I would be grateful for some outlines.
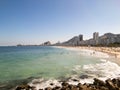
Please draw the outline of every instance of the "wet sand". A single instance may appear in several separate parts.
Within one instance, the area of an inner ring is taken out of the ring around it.
[[[120,47],[93,47],[81,46],[77,46],[73,47],[69,46],[59,46],[59,48],[66,48],[80,50],[89,50],[96,51],[92,53],[95,54],[96,52],[100,52],[107,53],[107,54],[116,58],[120,59]]]

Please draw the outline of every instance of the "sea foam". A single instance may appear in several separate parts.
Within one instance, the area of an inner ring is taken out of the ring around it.
[[[94,77],[92,78],[97,78],[104,81],[109,78],[116,78],[120,77],[120,66],[113,62],[101,59],[102,63],[94,64],[95,65],[91,64],[85,65],[83,67],[84,73],[85,71],[87,75],[92,76]]]
[[[88,83],[93,83],[93,79],[96,78],[97,78],[104,81],[109,78],[116,78],[120,77],[120,66],[113,62],[105,60],[106,59],[101,59],[101,63],[94,64],[82,65],[84,66],[77,65],[73,68],[74,72],[75,70],[77,71],[82,70],[84,75],[87,75],[88,77],[83,79],[79,77],[81,76],[79,75],[71,75],[71,79],[70,77],[66,82],[68,82],[70,84],[77,85],[79,83],[83,83],[81,84]],[[52,88],[56,86],[60,86],[61,88],[61,84],[60,80],[54,79],[45,80],[43,79],[36,79],[29,83],[30,86],[32,86],[36,87],[37,90],[47,88],[45,87],[50,87]],[[52,83],[53,85],[50,84]]]

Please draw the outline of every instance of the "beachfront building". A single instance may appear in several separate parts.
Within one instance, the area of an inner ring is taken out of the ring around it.
[[[61,44],[61,45],[72,46],[94,46],[98,45],[105,46],[112,45],[116,44],[114,45],[119,45],[120,47],[120,34],[105,33],[105,34],[101,36],[100,37],[98,32],[94,32],[93,34],[93,38],[87,40],[83,40],[83,35],[80,34],[79,36],[76,36],[69,40]]]
[[[61,45],[70,46],[79,46],[81,41],[83,41],[83,35],[81,34],[78,36],[76,36],[69,40],[61,44]]]
[[[79,41],[83,41],[83,35],[81,33],[79,36]]]
[[[98,32],[94,32],[93,35],[93,39],[95,43],[96,46],[99,42],[99,33]]]
[[[98,32],[94,32],[93,34],[93,38],[94,40],[98,40],[99,36],[99,33]]]

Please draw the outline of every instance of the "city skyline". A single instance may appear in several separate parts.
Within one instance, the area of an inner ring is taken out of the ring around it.
[[[120,14],[119,10],[120,6],[120,1],[118,0],[90,0],[92,1],[86,0],[75,0],[77,1],[69,0],[59,0],[61,1],[55,0],[18,0],[20,1],[12,0],[1,0],[0,3],[0,31],[0,46],[5,45],[10,45],[23,44],[27,45],[28,44],[40,44],[46,41],[50,41],[53,43],[55,43],[59,41],[62,42],[67,40],[74,36],[81,34],[83,34],[85,39],[93,38],[92,37],[93,32],[99,32],[99,35],[104,35],[102,34],[110,32],[112,33],[119,34],[120,26]]]

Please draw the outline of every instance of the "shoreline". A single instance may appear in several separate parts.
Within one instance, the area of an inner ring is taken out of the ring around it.
[[[58,48],[62,48],[74,50],[79,50],[77,51],[82,50],[89,50],[97,52],[105,53],[108,54],[108,55],[118,59],[120,59],[120,47],[100,47],[86,46],[57,46]]]
[[[105,82],[96,78],[94,78],[94,82],[92,84],[86,83],[83,84],[79,83],[77,85],[73,85],[68,83],[65,81],[61,82],[61,86],[57,86],[57,85],[54,87],[47,87],[43,89],[36,89],[36,87],[28,85],[20,85],[15,88],[15,90],[119,90],[120,88],[120,79],[119,78],[115,79],[117,78],[111,79],[109,79],[105,80]],[[55,84],[51,83],[51,86]]]
[[[110,89],[106,89],[110,87],[106,85],[109,83],[109,82],[106,83],[107,80],[110,80],[108,78],[106,79],[104,80],[106,81],[99,79],[101,78],[98,78],[94,77],[97,79],[97,83],[94,79],[93,77],[92,81],[94,82],[90,83],[87,83],[89,82],[83,83],[80,81],[85,80],[86,80],[90,78],[89,76],[90,75],[86,76],[87,74],[82,74],[84,75],[78,78],[74,77],[71,76],[69,79],[70,80],[62,81],[58,82],[60,81],[56,79],[54,80],[41,80],[41,77],[40,79],[36,78],[36,80],[34,79],[30,82],[26,83],[28,84],[18,85],[13,89],[11,90],[23,90],[23,89],[19,89],[21,88],[25,88],[24,89],[25,90],[63,90],[63,89],[67,90],[65,89],[69,90],[67,89],[72,90],[73,90],[73,89],[69,89],[71,87],[74,87],[74,89],[75,90],[108,90]],[[98,55],[99,55],[98,57],[102,57],[103,59],[105,55],[111,55],[111,53],[102,51],[100,50],[105,50],[103,49],[105,48],[106,51],[107,49],[105,46],[104,48],[100,49],[102,48],[100,47],[71,47],[61,46],[63,47],[59,46],[61,47],[55,47],[57,48],[61,48],[71,50],[77,51],[76,50],[79,52],[80,50],[85,53],[82,54],[86,55],[84,54],[88,55],[87,54],[91,55],[90,53],[92,52],[92,56],[96,56],[95,57]],[[87,69],[93,70],[96,66],[96,68],[99,67],[105,68],[104,66],[106,65],[107,67],[106,63],[108,62],[108,67],[115,66],[116,69],[116,64],[111,63],[107,61],[103,61],[103,64],[97,64],[92,67],[94,68],[88,67],[84,67]],[[111,84],[112,82],[113,86],[112,84],[113,88],[114,88],[115,87],[115,90],[117,89],[116,88],[120,88],[120,87],[117,87],[115,86],[116,84],[114,86],[113,80],[120,81],[119,77],[115,77],[115,78],[110,78],[111,79],[110,82]],[[99,82],[103,82],[104,84],[104,88],[107,88],[105,89],[101,89],[101,86]],[[108,71],[111,70],[113,69],[113,71],[115,70],[117,73],[120,69],[116,70],[114,68],[110,68]],[[112,54],[114,58],[118,58],[119,57],[115,57],[114,54]],[[64,83],[68,85],[67,86],[63,85]],[[76,85],[72,84],[74,83],[78,83]],[[46,88],[41,88],[41,87],[45,87]],[[82,88],[83,89],[78,89],[78,88]],[[108,72],[108,76],[109,76],[109,72]],[[101,71],[101,68],[97,68],[100,69]],[[100,73],[99,71],[98,75]],[[96,88],[94,88],[91,87],[95,87]],[[66,89],[65,88],[63,87],[66,87]],[[97,88],[99,87],[100,89]],[[92,89],[91,89],[89,88],[93,88]],[[88,64],[87,66],[89,66]],[[114,89],[111,89],[113,90],[114,90]],[[89,53],[86,53],[87,52]],[[85,79],[82,79],[83,78]],[[80,85],[82,86],[79,86]],[[50,86],[52,87],[49,87]],[[68,86],[70,87],[68,87],[67,87]],[[28,88],[30,89],[27,89]]]
[[[41,89],[39,90],[111,90],[111,89],[110,88],[112,87],[113,89],[112,90],[117,90],[116,89],[116,88],[120,88],[119,86],[116,87],[113,82],[114,80],[118,81],[120,80],[119,77],[108,77],[110,76],[109,74],[107,78],[97,77],[96,79],[96,77],[92,79],[88,77],[90,76],[88,75],[89,76],[85,75],[84,75],[80,77],[83,77],[81,78],[72,77],[70,78],[66,81],[59,82],[59,80],[52,80],[54,81],[50,80],[46,81],[47,82],[40,83],[38,82],[43,82],[41,80],[30,83],[29,85],[32,86],[38,90]],[[113,52],[109,53],[104,51],[100,51],[104,49],[107,50],[107,48],[105,47],[101,49],[101,47],[96,47],[98,48],[94,47],[73,47],[59,46],[55,46],[56,48],[60,48],[76,51],[80,52],[79,51],[81,50],[89,53],[93,52],[91,53],[96,52],[92,55],[95,56],[100,55],[100,57],[104,58],[105,54],[106,55],[108,55],[108,56],[112,54],[113,56],[115,59]],[[108,61],[103,61],[103,64],[96,64],[95,66],[96,68],[98,67],[102,67],[98,69],[102,70],[100,69],[105,68],[106,68],[107,65],[109,66],[111,66],[111,65],[116,67],[118,65],[113,63],[112,63]],[[93,81],[94,82],[88,82],[87,79],[89,79]],[[107,83],[112,83],[112,85],[106,86],[109,84]],[[71,87],[74,87],[74,89],[68,89]],[[66,86],[62,85],[65,83],[66,85],[67,83],[67,86]],[[101,86],[101,83],[105,84],[103,85],[105,86]],[[113,69],[114,68],[110,68],[108,71]],[[88,67],[92,70],[94,68]],[[39,83],[35,85],[33,84],[36,83],[37,82]],[[105,57],[105,58],[109,58],[110,57]],[[110,73],[112,72],[108,72],[106,73]],[[99,71],[98,75],[100,73]],[[84,83],[81,82],[83,81]],[[42,87],[44,88],[39,88]],[[89,55],[91,55],[90,53]],[[104,64],[108,64],[106,65]],[[70,87],[66,87],[68,86]],[[80,85],[82,86],[79,86]]]

